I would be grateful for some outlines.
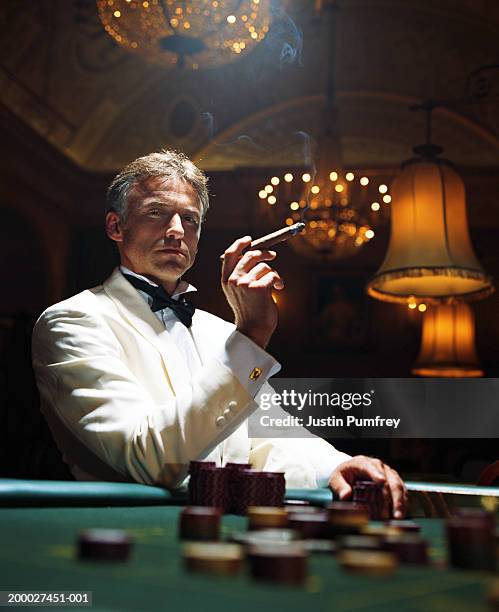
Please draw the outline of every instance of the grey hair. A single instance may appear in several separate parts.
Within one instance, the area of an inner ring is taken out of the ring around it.
[[[139,158],[131,162],[121,170],[111,183],[107,191],[105,212],[116,212],[122,221],[126,223],[129,192],[138,184],[152,177],[163,177],[167,180],[181,179],[190,184],[197,193],[201,207],[201,219],[204,220],[209,206],[209,195],[207,186],[208,180],[205,174],[184,154],[173,150],[162,150]]]

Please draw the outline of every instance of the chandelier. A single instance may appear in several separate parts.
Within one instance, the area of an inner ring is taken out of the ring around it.
[[[430,143],[431,112],[435,106],[431,103],[417,107],[428,111],[427,124],[427,144],[413,148],[417,156],[403,164],[401,173],[395,180],[392,187],[393,198],[390,241],[385,258],[380,268],[368,284],[367,291],[373,297],[383,301],[409,303],[423,302],[436,303],[458,299],[467,301],[482,299],[494,291],[492,281],[482,268],[473,250],[467,223],[465,189],[463,181],[449,162],[439,157],[443,149]]]
[[[195,70],[201,67],[224,64],[249,51],[264,38],[270,27],[270,0],[97,0],[98,13],[105,30],[115,41],[128,50],[141,55],[147,60],[166,67],[178,66]]]
[[[426,377],[480,377],[485,373],[480,368],[475,349],[475,324],[473,311],[469,305],[463,302],[455,302],[451,304],[441,304],[430,308],[424,313],[421,346],[417,361],[412,370],[413,374]]]
[[[313,258],[325,261],[352,256],[365,244],[375,236],[375,227],[388,217],[391,198],[387,185],[365,172],[341,171],[338,166],[325,168],[315,175],[301,171],[285,172],[279,176],[275,175],[259,190],[259,198],[265,206],[267,213],[274,217],[284,218],[287,226],[303,220],[307,227],[290,242],[291,246],[301,253]]]

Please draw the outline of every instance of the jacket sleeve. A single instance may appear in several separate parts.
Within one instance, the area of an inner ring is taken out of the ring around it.
[[[158,403],[130,370],[123,358],[123,348],[102,316],[75,308],[52,307],[41,316],[35,327],[33,337],[33,365],[42,400],[78,440],[101,460],[127,479],[146,484],[159,484],[169,487],[177,486],[185,478],[190,460],[204,457],[239,426],[257,406],[252,397],[228,367],[214,358],[207,360],[199,374],[174,394],[165,383],[165,400]]]

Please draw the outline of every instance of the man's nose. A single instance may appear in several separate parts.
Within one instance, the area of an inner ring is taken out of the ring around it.
[[[171,217],[166,229],[166,236],[172,238],[181,239],[184,235],[184,230],[181,219],[180,215],[177,213]]]

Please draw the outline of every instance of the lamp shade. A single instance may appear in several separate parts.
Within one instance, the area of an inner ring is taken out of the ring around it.
[[[492,280],[486,275],[474,253],[469,235],[467,222],[465,192],[463,181],[448,161],[434,157],[421,157],[410,160],[404,164],[401,174],[395,179],[391,189],[392,199],[391,232],[389,246],[383,263],[367,288],[368,293],[375,298],[391,302],[407,302],[408,298],[430,302],[438,302],[453,298],[465,300],[480,299],[493,292]]]
[[[427,309],[423,319],[422,338],[420,352],[412,373],[416,375],[428,377],[476,377],[483,376],[483,372],[479,367],[475,346],[475,326],[473,313],[469,305],[463,302],[459,302],[451,304],[443,304]]]

